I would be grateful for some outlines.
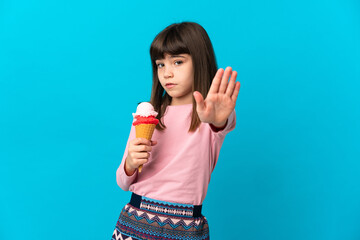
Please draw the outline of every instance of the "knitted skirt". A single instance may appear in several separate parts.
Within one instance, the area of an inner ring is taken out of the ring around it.
[[[209,240],[209,229],[207,220],[201,213],[201,205],[193,206],[195,205],[180,204],[161,201],[140,196],[133,193],[131,199],[130,203],[126,204],[121,212],[112,236],[112,240]]]

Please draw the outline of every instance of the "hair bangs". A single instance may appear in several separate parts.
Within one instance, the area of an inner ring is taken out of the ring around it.
[[[165,56],[165,54],[175,55],[182,54],[190,54],[190,52],[187,46],[184,42],[181,36],[177,30],[173,28],[174,29],[169,29],[169,31],[164,31],[159,34],[153,42],[151,46],[150,53],[152,61],[156,61],[158,59],[163,59]]]

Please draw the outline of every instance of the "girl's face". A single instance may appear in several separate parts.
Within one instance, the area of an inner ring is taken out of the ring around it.
[[[192,59],[189,54],[185,54],[173,55],[165,54],[163,59],[156,60],[158,78],[163,88],[164,88],[168,95],[172,97],[171,105],[178,105],[191,104],[193,96],[192,95],[192,87],[194,79],[194,72],[193,68]]]

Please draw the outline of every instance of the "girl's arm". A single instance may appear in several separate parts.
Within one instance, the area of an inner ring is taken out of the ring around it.
[[[196,91],[193,93],[197,106],[197,112],[199,117],[202,122],[210,123],[217,129],[221,129],[226,127],[227,120],[229,116],[235,108],[236,102],[240,88],[240,82],[236,82],[237,72],[233,71],[231,67],[227,67],[225,70],[221,69],[218,70],[213,80],[210,88],[205,100],[200,92]],[[227,80],[230,78],[230,81]]]
[[[126,157],[127,159],[129,145],[130,141],[131,140],[135,138],[135,130],[134,126],[131,126],[131,130],[128,138],[124,153],[122,159],[121,163],[116,172],[116,179],[118,186],[124,190],[124,191],[128,191],[131,184],[135,182],[137,177],[137,173],[135,173],[129,176],[126,172],[125,169]]]
[[[137,173],[136,169],[141,165],[148,161],[149,153],[151,150],[151,146],[157,145],[157,141],[150,141],[146,139],[136,138],[135,130],[135,126],[132,126],[123,157],[121,163],[116,172],[116,177],[117,183],[123,190],[128,191],[131,184],[137,181]]]

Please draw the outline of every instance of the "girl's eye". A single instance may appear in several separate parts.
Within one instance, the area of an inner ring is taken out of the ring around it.
[[[165,65],[162,63],[158,63],[157,66],[157,68],[161,68]]]
[[[177,61],[175,61],[175,65],[179,65],[183,63],[183,61],[179,60]]]

